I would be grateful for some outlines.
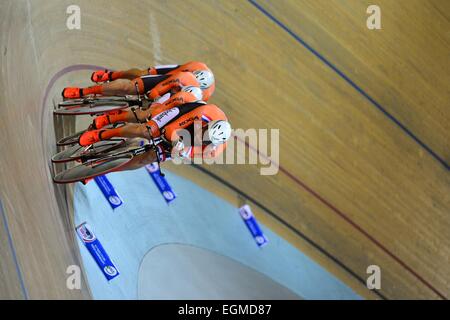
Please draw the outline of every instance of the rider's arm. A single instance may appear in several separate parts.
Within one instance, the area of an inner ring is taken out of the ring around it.
[[[170,66],[161,66],[151,67],[146,69],[142,69],[134,68],[126,70],[108,71],[109,76],[107,80],[127,79],[132,80],[139,77],[147,75],[163,75],[179,67],[179,65],[172,65]],[[106,77],[104,80],[106,81]]]
[[[197,158],[209,159],[217,157],[223,153],[227,146],[227,143],[222,144],[217,146],[211,144],[207,145],[202,145],[204,144],[189,146],[191,145],[185,146],[182,136],[179,136],[176,132],[172,132],[170,143],[172,144],[172,154],[176,157],[188,158],[192,159]]]
[[[167,65],[151,67],[148,70],[148,74],[156,75],[159,74],[174,74],[178,72],[193,72],[199,70],[209,70],[208,66],[205,64],[201,62],[195,61],[191,61],[181,65]]]
[[[171,90],[177,83],[176,84],[176,79],[173,79],[173,77],[170,77],[170,78],[158,84],[147,93],[147,95],[150,99],[154,100],[163,95],[167,92]]]
[[[152,117],[162,112],[171,108],[176,107],[183,104],[196,101],[196,98],[191,93],[185,92],[179,92],[174,95],[172,95],[169,99],[162,103],[156,102],[152,103],[150,107],[150,111]]]
[[[213,144],[207,145],[195,146],[187,148],[186,152],[186,156],[192,159],[197,158],[210,159],[215,158],[222,154],[225,149],[226,149],[227,143],[226,143],[216,146],[211,145]]]
[[[167,109],[179,106],[183,104],[189,103],[198,101],[197,100],[197,99],[193,94],[188,92],[180,91],[172,96],[166,101],[163,104]]]
[[[148,73],[147,69],[143,69],[143,70],[135,68],[134,68],[122,71],[112,71],[111,73],[110,80],[125,79],[133,80],[134,79],[144,75],[147,75]]]
[[[172,71],[180,67],[180,65],[158,65],[160,66],[149,67],[147,70],[147,74],[152,75],[162,75]]]
[[[133,69],[123,70],[118,70],[114,71],[108,70],[102,70],[94,71],[91,75],[91,80],[98,83],[101,82],[113,81],[119,79],[127,79],[132,80],[148,74],[148,70],[146,69],[142,70],[135,68],[131,68]]]
[[[166,79],[167,80],[162,81],[155,86],[150,90],[148,91],[147,95],[148,95],[150,99],[154,100],[168,92],[173,88],[176,87],[180,87],[181,84],[186,76],[182,73],[178,73],[178,74],[173,75]]]

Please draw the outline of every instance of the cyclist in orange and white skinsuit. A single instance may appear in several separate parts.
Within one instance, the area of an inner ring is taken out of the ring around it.
[[[152,104],[149,109],[145,110],[137,109],[138,110],[131,109],[114,111],[95,117],[91,128],[96,129],[100,129],[107,125],[121,122],[142,123],[148,121],[153,116],[165,110],[188,103],[200,101],[202,100],[202,90],[197,87],[189,86],[187,87],[183,87],[181,91],[173,95],[167,100],[163,102],[156,102]]]
[[[113,71],[103,70],[97,71],[92,74],[91,79],[96,82],[111,82],[85,88],[73,87],[64,88],[62,95],[65,98],[74,99],[94,94],[101,95],[128,95],[136,94],[136,85],[140,94],[146,93],[150,99],[155,100],[169,93],[173,94],[179,91],[182,86],[199,86],[203,91],[203,100],[207,101],[215,90],[214,76],[210,69],[204,63],[193,61],[182,65],[172,65],[151,67],[143,70],[137,69],[132,69],[124,71]]]
[[[171,159],[172,155],[184,158],[215,158],[225,150],[227,141],[231,135],[231,128],[226,116],[220,108],[213,104],[206,104],[203,102],[192,102],[170,108],[166,106],[161,105],[159,110],[155,108],[150,120],[145,123],[140,124],[136,123],[128,123],[121,127],[110,129],[98,129],[86,132],[81,135],[79,141],[80,145],[86,146],[102,140],[118,137],[134,138],[139,137],[151,140],[150,133],[153,138],[161,137],[166,142],[159,145],[157,154],[151,151],[133,158],[132,163],[128,164],[124,170],[128,170],[135,169],[147,164],[155,162],[158,155],[161,162]],[[202,137],[195,136],[199,131]],[[195,130],[197,124],[199,130]]]

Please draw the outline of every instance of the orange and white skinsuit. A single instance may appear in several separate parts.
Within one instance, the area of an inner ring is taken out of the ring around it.
[[[199,84],[192,72],[210,69],[204,63],[192,61],[183,65],[157,66],[142,70],[136,69],[132,69],[124,71],[116,71],[100,70],[93,73],[91,79],[96,82],[110,82],[82,88],[78,87],[66,87],[62,92],[62,96],[67,99],[72,99],[90,95],[119,95],[136,94],[136,85],[140,94],[147,94],[152,99],[156,99],[163,96],[173,94],[179,91],[182,86],[194,86],[199,87]],[[204,102],[208,100],[216,87],[213,83],[208,89],[202,89]]]
[[[196,157],[209,158],[214,158],[221,154],[226,149],[226,143],[216,146],[201,141],[203,137],[199,137],[199,144],[195,137],[195,123],[204,131],[207,127],[209,122],[217,120],[227,120],[226,116],[220,108],[213,104],[206,104],[199,102],[194,102],[171,108],[163,108],[156,110],[152,116],[151,120],[147,122],[153,136],[158,136],[163,135],[166,140],[171,141],[175,141],[183,136],[184,149],[179,152],[179,156],[192,159]],[[160,159],[162,161],[169,159],[170,150],[160,150],[162,155]],[[188,139],[179,133],[183,128],[188,135]]]
[[[182,87],[190,86],[199,87],[198,82],[193,73],[189,72],[177,72],[177,73],[170,75],[144,76],[136,80],[139,88],[140,92],[146,93],[150,99],[155,100],[159,98],[167,93],[175,93],[180,91]]]

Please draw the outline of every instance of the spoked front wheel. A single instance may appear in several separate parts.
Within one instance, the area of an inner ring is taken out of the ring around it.
[[[56,175],[53,179],[55,183],[62,184],[71,183],[75,182],[80,181],[109,173],[118,170],[124,166],[133,159],[133,154],[125,154],[117,157],[112,156],[101,159],[90,160],[84,163],[77,165],[62,172]]]
[[[110,112],[122,109],[129,108],[129,103],[122,101],[104,101],[100,102],[93,102],[89,104],[77,104],[60,108],[53,111],[54,115],[87,115],[85,114],[93,115],[97,114]]]

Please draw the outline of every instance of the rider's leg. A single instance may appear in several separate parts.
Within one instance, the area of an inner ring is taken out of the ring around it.
[[[127,94],[131,95],[136,93],[135,83],[137,83],[139,92],[142,94],[144,89],[142,79],[138,78],[132,81],[125,79],[119,79],[114,81],[99,85],[97,85],[85,88],[82,88],[82,96],[93,94],[110,95],[112,96],[117,95],[127,95]]]
[[[116,128],[103,130],[101,134],[101,140],[109,139],[114,137],[118,137],[135,138],[140,137],[148,139],[151,139],[149,132],[150,131],[153,137],[161,135],[159,129],[156,125],[151,124],[151,125],[144,124],[128,123],[122,127]],[[146,128],[149,127],[149,129]]]
[[[147,118],[151,117],[151,110],[149,109],[145,110],[135,109],[134,112],[130,109],[128,110],[121,110],[98,116],[94,120],[94,128],[99,129],[107,125],[119,122],[140,123],[146,122]]]
[[[136,86],[139,94],[143,94],[147,92],[156,86],[160,82],[169,78],[166,75],[156,76],[147,75],[130,80],[126,79],[120,79],[106,83],[85,88],[73,87],[67,87],[62,91],[62,95],[64,98],[75,99],[88,95],[92,94],[109,95],[125,95],[129,94],[131,95],[136,94]]]
[[[142,69],[133,68],[128,70],[122,71],[113,71],[111,75],[111,79],[113,80],[120,79],[125,79],[132,80],[144,75],[148,75],[148,69],[140,70]]]
[[[119,79],[125,79],[132,80],[138,77],[149,74],[149,69],[145,69],[143,70],[135,68],[130,69],[122,71],[118,71],[100,70],[96,71],[91,74],[91,80],[94,82],[104,82],[111,81]]]
[[[97,142],[103,140],[109,139],[115,137],[120,137],[131,138],[140,137],[150,139],[149,130],[154,138],[160,136],[160,132],[158,126],[153,121],[149,121],[148,124],[127,123],[126,125],[117,128],[109,129],[103,129],[87,131],[82,134],[79,139],[79,144],[82,146],[86,146]],[[147,125],[150,128],[147,131]]]

